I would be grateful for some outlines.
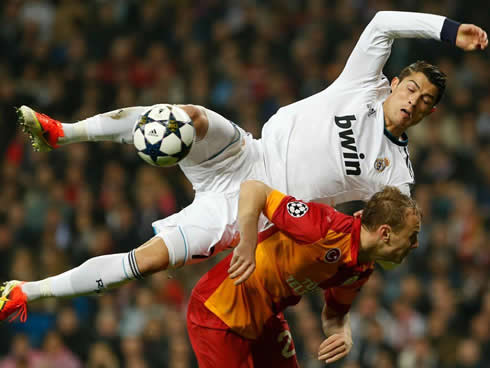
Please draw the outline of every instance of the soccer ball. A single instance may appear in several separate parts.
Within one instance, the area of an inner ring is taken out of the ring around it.
[[[195,129],[192,121],[186,112],[182,109],[174,105],[162,104],[158,104],[153,106],[147,111],[140,116],[133,130],[133,142],[139,156],[146,162],[152,165],[163,167],[173,166],[186,157],[190,150],[194,141],[195,135]]]

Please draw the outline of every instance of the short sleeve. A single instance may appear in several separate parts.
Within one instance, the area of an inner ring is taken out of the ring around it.
[[[287,196],[278,191],[274,191],[269,194],[266,204],[265,214],[271,222],[275,224],[278,229],[300,243],[313,243],[325,237],[336,215],[336,211],[328,205],[311,202],[305,202],[297,199],[291,196]]]

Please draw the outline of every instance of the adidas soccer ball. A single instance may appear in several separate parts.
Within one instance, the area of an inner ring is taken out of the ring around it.
[[[195,129],[191,120],[187,113],[182,109],[174,105],[162,104],[152,106],[148,111],[141,115],[136,124],[133,131],[133,142],[138,154],[143,160],[152,165],[157,166],[166,167],[175,165],[189,153],[195,138]]]

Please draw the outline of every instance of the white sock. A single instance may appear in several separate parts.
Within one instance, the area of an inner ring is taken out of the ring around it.
[[[59,138],[58,142],[60,145],[78,142],[95,141],[111,141],[121,143],[132,143],[132,130],[138,118],[148,107],[141,106],[124,108],[104,113],[70,124],[62,123],[64,136]]]
[[[46,297],[64,297],[88,294],[99,293],[112,287],[118,286],[130,280],[143,278],[138,268],[133,250],[128,253],[124,253],[100,256],[89,259],[81,265],[75,268],[58,275],[43,280],[32,282],[27,282],[22,285],[22,289],[27,296],[29,302]]]

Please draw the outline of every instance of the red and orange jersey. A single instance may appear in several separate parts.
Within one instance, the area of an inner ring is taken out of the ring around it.
[[[287,307],[298,303],[302,295],[320,288],[325,289],[325,300],[329,310],[338,315],[346,314],[361,285],[366,281],[373,269],[373,263],[359,265],[357,258],[359,246],[361,224],[360,220],[343,214],[324,204],[303,202],[274,190],[267,198],[265,213],[274,226],[260,233],[256,253],[256,270],[247,281],[238,286],[234,286],[234,280],[229,279],[227,271],[232,254],[224,259],[204,276],[195,287],[193,295],[201,300],[209,310],[217,316],[230,328],[246,338],[255,339],[260,335],[267,320]],[[203,325],[207,321],[194,321]]]

